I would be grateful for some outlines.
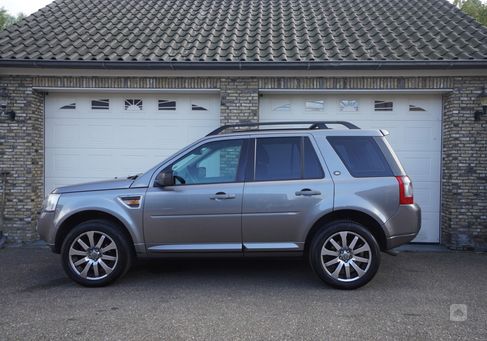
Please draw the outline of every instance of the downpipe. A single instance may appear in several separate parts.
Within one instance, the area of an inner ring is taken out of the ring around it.
[[[2,192],[0,206],[0,249],[3,248],[6,242],[6,237],[3,232],[5,224],[5,210],[6,194],[7,178],[10,174],[11,173],[5,171],[0,173],[2,186]]]

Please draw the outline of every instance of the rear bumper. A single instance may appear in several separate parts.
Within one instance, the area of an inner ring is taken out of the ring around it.
[[[386,247],[388,250],[409,242],[415,238],[421,227],[421,210],[418,204],[412,204],[410,205],[401,205],[396,214],[385,223],[385,228],[388,233],[388,236],[386,242]]]

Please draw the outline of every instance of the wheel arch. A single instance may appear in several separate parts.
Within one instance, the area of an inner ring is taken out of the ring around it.
[[[85,221],[96,219],[105,220],[109,221],[119,226],[122,232],[127,239],[131,247],[133,252],[135,253],[134,246],[134,242],[132,236],[129,231],[125,225],[120,219],[113,215],[102,211],[92,210],[83,211],[77,212],[65,219],[61,224],[56,234],[54,246],[53,251],[60,254],[63,241],[71,230],[79,224]]]
[[[363,225],[375,238],[381,250],[387,250],[387,239],[381,224],[374,218],[368,214],[361,211],[353,210],[337,210],[326,214],[318,219],[313,225],[308,232],[305,241],[304,250],[307,254],[311,242],[314,236],[320,229],[324,225],[333,221],[340,220],[349,220]]]

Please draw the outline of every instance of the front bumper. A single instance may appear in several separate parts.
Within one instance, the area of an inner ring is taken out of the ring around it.
[[[55,241],[55,233],[54,226],[55,212],[50,212],[42,211],[39,217],[36,228],[37,232],[39,233],[40,239],[44,240],[53,250]]]
[[[400,205],[399,209],[396,214],[385,223],[385,228],[388,234],[386,242],[386,248],[391,249],[409,242],[415,238],[421,227],[421,210],[418,204],[412,204],[410,205]]]

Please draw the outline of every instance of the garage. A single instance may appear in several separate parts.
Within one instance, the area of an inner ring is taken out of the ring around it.
[[[376,128],[385,129],[390,132],[388,140],[398,155],[407,173],[413,179],[415,199],[422,208],[422,229],[414,241],[419,242],[439,242],[441,150],[441,128],[442,100],[440,94],[400,93],[386,93],[382,92],[372,93],[355,92],[349,93],[336,92],[332,93],[276,93],[272,90],[262,90],[259,105],[259,116],[261,121],[292,120],[343,120],[351,122],[362,128]]]
[[[219,92],[209,90],[190,93],[176,93],[166,92],[162,93],[118,92],[63,92],[49,91],[45,98],[45,192],[48,193],[56,187],[64,185],[130,175],[143,172],[173,153],[219,126],[220,120]]]

